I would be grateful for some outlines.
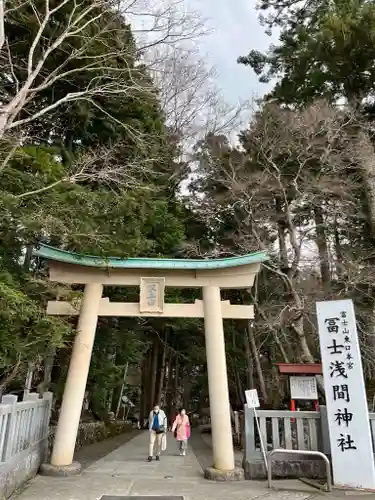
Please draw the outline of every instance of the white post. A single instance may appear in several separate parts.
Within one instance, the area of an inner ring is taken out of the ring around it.
[[[43,401],[47,401],[47,408],[44,415],[44,421],[45,437],[48,438],[49,430],[49,425],[51,416],[53,399],[53,393],[49,391],[48,391],[43,394]]]
[[[28,369],[25,382],[23,397],[23,401],[25,401],[31,390],[32,385],[32,381],[34,372],[34,364],[31,362],[29,362],[28,365]]]
[[[262,434],[260,428],[259,422],[259,418],[256,412],[255,406],[253,409],[257,427],[258,434],[259,436],[261,451],[263,458],[266,471],[267,473],[268,471],[267,455],[266,453]]]
[[[58,466],[70,465],[73,460],[76,440],[85,392],[97,324],[99,303],[102,295],[103,286],[98,283],[86,284],[79,319],[76,338],[74,344],[59,417],[53,449],[51,460],[51,464]]]
[[[23,401],[28,402],[35,402],[35,407],[28,412],[28,418],[29,420],[27,433],[29,440],[31,446],[37,442],[38,438],[36,435],[36,429],[38,425],[39,411],[38,413],[37,402],[39,398],[39,393],[31,393],[24,395]]]
[[[13,456],[13,452],[15,435],[16,414],[17,410],[16,405],[17,405],[18,397],[15,395],[3,395],[1,402],[2,405],[9,405],[11,410],[8,418],[5,435],[4,444],[3,457],[0,456],[1,461],[6,462]]]
[[[203,299],[207,364],[211,422],[212,441],[213,451],[213,465],[215,469],[224,470],[233,470],[235,466],[234,457],[230,410],[224,335],[221,305],[220,289],[216,286],[203,287]]]
[[[42,454],[43,452],[43,461],[48,455],[48,443],[49,429],[52,410],[53,400],[53,393],[49,391],[48,391],[43,394],[43,402],[44,400],[47,404],[47,408],[45,410],[43,424],[43,430],[44,434],[43,435],[44,440],[43,449]]]

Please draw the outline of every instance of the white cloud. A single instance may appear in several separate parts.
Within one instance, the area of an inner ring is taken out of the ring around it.
[[[197,23],[197,16],[206,22],[206,27],[210,30],[209,34],[185,41],[189,47],[193,46],[199,53],[198,59],[203,57],[208,67],[214,67],[216,71],[213,86],[219,90],[224,101],[231,107],[235,107],[262,95],[269,90],[270,86],[259,83],[258,78],[250,68],[237,63],[237,58],[242,55],[246,55],[251,49],[266,50],[273,39],[264,33],[264,29],[259,23],[254,0],[137,0],[125,0],[136,6],[138,11],[137,15],[128,16],[132,24],[138,43],[150,42],[149,37],[163,37],[162,33],[158,30],[153,30],[152,26],[156,19],[151,13],[161,12],[166,9],[172,9],[177,19],[194,19],[193,24]],[[252,113],[251,109],[240,114],[240,123],[235,126],[231,135],[232,142],[235,142],[239,128],[245,127]],[[160,16],[161,23],[166,16]],[[153,31],[147,33],[148,28]]]
[[[237,58],[242,55],[246,55],[251,49],[266,50],[273,39],[266,35],[263,28],[259,23],[256,8],[256,0],[136,0],[136,4],[139,12],[149,12],[161,9],[171,5],[181,10],[181,14],[193,11],[200,13],[212,32],[205,36],[198,38],[197,43],[201,56],[207,56],[208,65],[217,68],[217,86],[223,91],[223,95],[230,104],[235,104],[240,100],[246,100],[263,95],[268,89],[267,85],[259,83],[258,79],[251,69],[237,63]],[[153,22],[153,17],[129,16],[134,28],[143,28]],[[137,32],[137,38],[141,34]]]
[[[246,99],[264,94],[268,89],[266,85],[259,83],[257,78],[251,69],[237,63],[237,58],[242,55],[246,55],[251,49],[266,50],[272,39],[264,33],[264,29],[259,24],[255,7],[255,0],[186,0],[187,6],[200,11],[204,17],[209,18],[209,22],[214,32],[201,40],[200,47],[202,53],[207,53],[211,63],[216,67],[218,74],[217,84],[223,91],[225,98],[233,104],[240,99]]]

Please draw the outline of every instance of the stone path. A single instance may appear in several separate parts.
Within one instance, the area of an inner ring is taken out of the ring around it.
[[[56,478],[39,476],[18,494],[18,500],[99,500],[103,495],[122,496],[183,496],[185,500],[252,500],[256,499],[269,500],[304,500],[321,497],[317,491],[297,481],[279,482],[280,487],[289,489],[268,490],[264,481],[248,481],[225,483],[217,483],[205,480],[201,466],[190,447],[186,457],[178,456],[173,435],[168,435],[168,449],[162,456],[160,462],[147,463],[148,432],[144,431],[128,442],[86,468],[80,476],[64,478]]]
[[[80,462],[84,470],[85,469],[97,461],[115,450],[120,446],[125,444],[140,433],[135,428],[130,430],[116,436],[110,437],[98,442],[84,446],[75,453],[74,460]]]

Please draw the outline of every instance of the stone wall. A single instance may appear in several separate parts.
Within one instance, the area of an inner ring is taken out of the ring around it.
[[[320,459],[307,459],[303,456],[299,457],[295,455],[285,456],[281,459],[272,460],[272,477],[276,479],[297,478],[306,477],[304,478],[321,479],[326,478],[326,469],[324,461]],[[263,460],[256,460],[248,461],[244,459],[242,464],[245,474],[245,479],[251,480],[267,478],[267,474]]]
[[[0,498],[1,500],[9,498],[14,493],[26,482],[31,479],[36,475],[40,465],[43,462],[46,455],[46,439],[33,446],[19,453],[6,462],[2,462],[0,465]]]
[[[75,452],[83,447],[83,446],[99,442],[107,438],[118,435],[132,429],[131,424],[126,423],[123,421],[116,421],[106,424],[103,422],[98,421],[92,422],[80,423],[77,436]],[[56,429],[56,426],[51,426],[48,441],[48,457],[51,454],[54,437]]]

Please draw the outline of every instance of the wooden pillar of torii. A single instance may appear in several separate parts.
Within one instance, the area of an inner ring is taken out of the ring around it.
[[[74,343],[51,459],[50,468],[75,470],[72,464],[81,411],[90,364],[98,317],[103,316],[191,317],[204,318],[213,450],[213,467],[217,472],[230,475],[235,469],[231,424],[223,324],[223,318],[250,319],[254,317],[253,305],[233,305],[221,300],[220,289],[250,288],[253,284],[254,279],[267,255],[262,252],[233,258],[209,260],[161,259],[122,259],[112,258],[104,260],[98,257],[82,256],[43,245],[35,253],[40,257],[48,260],[50,281],[85,285],[83,300],[78,304],[61,301],[49,301],[46,313],[53,315],[79,315],[76,339]],[[202,299],[190,304],[173,304],[164,302],[164,292],[166,286],[182,288],[202,288]],[[103,286],[140,286],[140,303],[111,302],[103,296]]]

